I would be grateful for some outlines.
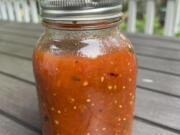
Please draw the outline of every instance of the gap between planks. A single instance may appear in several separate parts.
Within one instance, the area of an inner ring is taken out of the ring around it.
[[[7,118],[13,121],[26,128],[31,130],[40,134],[42,134],[42,133],[41,129],[38,128],[33,126],[33,125],[30,124],[12,115],[0,109],[0,115],[2,115]]]

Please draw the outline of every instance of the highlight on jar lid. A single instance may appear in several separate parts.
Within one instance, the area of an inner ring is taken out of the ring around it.
[[[65,21],[99,21],[113,19],[121,17],[122,15],[121,8],[122,10],[122,3],[121,5],[122,0],[40,0],[41,10],[41,14],[42,18],[46,20]]]

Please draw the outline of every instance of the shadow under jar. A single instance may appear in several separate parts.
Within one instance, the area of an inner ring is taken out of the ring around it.
[[[119,24],[121,17],[102,19],[97,20],[99,21],[82,21],[76,17],[77,21],[72,20],[64,22],[61,19],[57,20],[51,18],[47,18],[44,12],[43,20],[43,24],[46,28],[44,33],[40,38],[34,50],[33,60],[33,64],[40,109],[42,125],[43,125],[43,135],[131,135],[134,111],[134,106],[136,83],[137,66],[135,53],[132,45],[128,39],[119,31]]]

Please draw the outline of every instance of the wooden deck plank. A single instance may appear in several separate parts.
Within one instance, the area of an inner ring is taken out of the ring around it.
[[[135,45],[135,50],[138,56],[150,57],[158,59],[164,59],[172,61],[179,61],[180,63],[180,49],[179,51],[177,50],[172,50],[156,48],[145,47],[143,46]]]
[[[153,91],[159,91],[165,94],[165,92],[168,96],[168,94],[172,96],[172,95],[176,97],[179,97],[180,95],[180,87],[179,83],[180,81],[180,77],[169,75],[161,73],[158,73],[151,71],[139,69],[137,84],[138,86],[143,87],[147,89],[149,89]]]
[[[138,77],[140,81],[137,82],[139,82],[138,85],[144,86],[150,88],[157,89],[161,91],[165,91],[165,92],[179,95],[179,93],[180,93],[178,84],[179,78],[175,76],[164,75],[160,73],[155,73],[151,71],[147,71],[141,70],[139,72],[140,77]],[[17,46],[10,43],[9,43],[3,42],[5,43],[0,43],[0,53],[4,52],[8,54],[5,55],[10,55],[14,54],[21,57],[25,59],[31,60],[32,56],[32,53],[33,49],[31,46],[30,48],[25,46]],[[147,79],[150,78],[152,80],[154,80],[153,83],[148,83],[142,82],[143,79]],[[143,63],[143,61],[141,61],[140,60],[139,65],[142,66],[150,68],[153,66],[153,70],[154,69],[154,65],[147,66],[140,63]],[[169,83],[173,85],[169,85],[166,83],[160,83],[165,81],[168,80]],[[153,60],[158,61],[160,60],[153,59]],[[161,70],[161,67],[157,69],[160,70]],[[168,66],[173,66],[173,64]],[[178,69],[180,68],[176,67],[178,71]],[[29,81],[34,81],[32,80],[31,80]],[[161,62],[160,64],[162,65]],[[12,57],[14,57],[13,55]],[[149,61],[148,63],[150,63]],[[167,63],[166,65],[168,65]],[[171,87],[173,88],[170,88]]]
[[[122,32],[125,33],[128,37],[137,38],[152,40],[159,40],[157,41],[163,40],[161,41],[176,42],[176,43],[180,42],[180,39],[175,37],[164,36],[160,35],[152,35],[141,33],[135,33],[137,34],[132,33]],[[43,27],[41,23],[37,24],[22,23],[10,22],[0,22],[0,24],[2,23],[4,28],[20,29],[24,29],[25,28],[35,30],[39,30],[39,31],[43,29]]]
[[[7,53],[7,55],[10,54],[8,55],[13,54],[19,56],[21,56],[27,58],[32,59],[33,47],[32,45],[32,47],[28,47],[19,45],[15,45],[12,43],[4,42],[0,42],[0,53],[4,52],[2,53]]]
[[[170,59],[180,59],[180,50],[171,50],[159,48],[154,48],[145,46],[137,45],[135,43],[135,49],[137,53],[137,55],[148,55],[146,56],[150,55],[150,58],[152,55],[155,59],[157,57],[158,59],[158,57],[166,59],[172,58]],[[3,41],[5,42],[1,41],[0,43],[3,45],[8,44],[15,45],[17,44],[9,43],[7,38],[5,38],[3,39],[8,41],[7,42]],[[38,39],[38,37],[34,39],[31,47],[33,47],[36,43],[36,42]],[[21,39],[22,41],[22,37],[19,35],[18,39],[20,40]],[[21,46],[28,46],[25,44],[21,43]],[[8,49],[10,46],[8,47],[4,48],[5,50],[6,51],[6,48]],[[32,42],[28,40],[27,40],[26,42]],[[9,38],[11,38],[11,35],[9,35]],[[24,34],[20,32],[23,36],[25,33]],[[16,41],[16,40],[14,41],[15,43]],[[3,50],[3,48],[1,49],[2,50]],[[40,35],[39,33],[38,35]],[[11,39],[10,41],[12,41]]]
[[[134,135],[145,135],[159,134],[178,135],[180,132],[180,116],[177,114],[180,114],[180,86],[179,84],[180,80],[179,75],[180,77],[180,62],[179,64],[180,55],[178,51],[180,51],[179,40],[171,38],[167,39],[159,37],[153,37],[149,38],[146,34],[143,39],[143,35],[128,35],[132,41],[135,45],[136,52],[138,53],[138,58],[140,67],[139,71],[136,104],[136,110],[135,115],[143,119],[147,120],[147,122],[143,122],[140,120],[135,119]],[[10,23],[3,23],[6,29],[5,29],[0,26],[0,59],[1,63],[0,70],[0,74],[6,75],[0,79],[0,85],[2,80],[3,87],[2,96],[0,93],[0,102],[3,102],[3,105],[0,105],[0,109],[4,110],[18,118],[28,123],[29,119],[32,118],[36,119],[30,124],[38,128],[40,126],[39,122],[39,118],[35,118],[33,117],[38,117],[37,105],[37,101],[34,97],[29,97],[27,102],[21,103],[24,95],[36,95],[34,86],[28,87],[24,87],[27,86],[26,82],[33,84],[34,80],[33,76],[31,63],[32,49],[38,37],[36,38],[42,30],[42,26],[38,25],[16,24]],[[9,82],[16,83],[17,80],[18,87],[9,86]],[[34,105],[31,109],[26,106],[27,104]],[[20,97],[12,92],[18,93],[22,92]],[[14,77],[14,81],[9,77]],[[12,96],[11,100],[7,100]],[[8,34],[9,31],[12,34]],[[17,99],[17,103],[13,103],[16,101]],[[24,116],[27,114],[27,118]],[[11,54],[11,56],[7,55]],[[158,124],[151,124],[156,123]]]
[[[169,72],[171,74],[178,74],[176,75],[180,76],[180,72],[179,69],[180,65],[179,61],[172,61],[164,59],[150,57],[140,56],[138,54],[137,59],[138,57],[139,66],[142,67],[150,69],[157,70],[156,72],[158,72],[160,70],[164,72],[164,73]],[[19,36],[12,35],[12,36],[7,39],[8,40],[10,39],[13,43],[11,44],[15,44],[14,42],[17,42],[18,39],[18,42],[21,42],[21,44],[34,46],[35,45],[37,40],[36,40],[33,38],[23,38],[23,39]],[[16,43],[17,46],[19,44],[17,43]],[[8,38],[5,36],[4,36],[4,37]],[[5,48],[4,50],[6,50]]]
[[[41,135],[38,133],[33,131],[26,128],[21,125],[20,125],[17,123],[7,118],[2,115],[0,115],[0,122],[1,120],[0,125],[0,134],[3,135]]]
[[[44,27],[40,24],[42,23],[37,24],[33,23],[22,23],[24,22],[20,23],[16,22],[12,22],[6,21],[8,22],[2,22],[3,25],[2,26],[5,28],[19,28],[17,29],[23,28],[35,30],[40,30]],[[1,21],[0,23],[1,24]]]
[[[145,70],[139,69],[138,81],[138,85],[148,88],[153,89],[164,92],[173,94],[179,96],[180,96],[180,90],[179,92],[180,86],[178,85],[180,81],[180,78],[176,76],[170,76],[165,74],[159,73],[154,72]],[[11,48],[7,51],[9,52],[9,51],[18,56],[23,56],[23,58],[30,60],[31,60],[32,54],[32,48],[21,47],[17,46],[12,46],[10,45]],[[31,81],[33,81],[33,79],[28,80]],[[170,82],[168,83],[162,83],[164,82]],[[3,46],[0,46],[0,50],[1,48]],[[6,57],[6,59],[10,59],[8,58]],[[8,44],[7,47],[8,49]],[[16,56],[11,56],[14,57]],[[7,69],[6,72],[8,71]],[[17,48],[17,52],[16,50]],[[1,50],[0,52],[1,54]],[[6,55],[8,55],[7,53]],[[28,77],[27,75],[26,77]],[[151,82],[148,82],[149,81]]]
[[[34,86],[28,84],[9,77],[3,76],[0,77],[1,78],[0,82],[3,82],[0,84],[3,84],[3,90],[1,91],[0,98],[0,102],[4,101],[2,102],[4,103],[0,105],[0,109],[2,109],[12,114],[16,117],[25,121],[31,124],[39,129],[40,127],[39,115],[38,111],[37,106],[36,92]],[[171,132],[167,130],[163,130],[162,128],[156,127],[137,120],[135,120],[135,122],[134,135],[144,135],[145,132],[146,134],[147,135],[152,135],[152,132],[148,132],[151,131],[153,128],[153,133],[157,134],[160,133],[162,134],[165,133],[169,135],[178,135],[175,133]],[[137,101],[136,108],[136,114],[138,111],[139,107],[138,107],[140,103],[138,102],[141,102],[147,97],[141,96],[142,91],[139,89],[137,91]],[[151,113],[148,108],[147,112],[148,110],[151,114],[152,115],[162,115],[159,113]],[[159,107],[160,105],[161,107],[161,103],[160,103],[155,104]],[[152,101],[156,102],[156,100],[151,100],[151,98],[149,98],[151,103]],[[25,96],[27,101],[24,102],[24,98]],[[14,84],[16,85],[9,85],[9,83]],[[19,93],[19,95],[18,95],[14,93]],[[172,98],[170,98],[170,101],[172,101]],[[149,104],[147,104],[146,110],[147,108]],[[150,96],[148,91],[147,95],[148,94]],[[155,111],[157,112],[159,109]],[[143,116],[145,115],[140,114]],[[10,101],[7,100],[11,99],[10,100]],[[27,96],[30,95],[32,96]],[[30,108],[28,107],[31,106]],[[0,125],[1,127],[1,123]]]
[[[169,96],[164,95],[157,93],[149,91],[146,91],[142,89],[137,88],[136,97],[136,109],[135,113],[136,115],[144,118],[155,122],[160,123],[163,125],[167,125],[170,127],[174,127],[172,128],[176,129],[180,130],[180,108],[180,99]]]
[[[22,45],[26,46],[24,45],[29,46],[34,46],[36,44],[37,40],[37,39],[31,37],[30,39],[30,37],[26,37],[22,35],[23,36],[16,35],[14,34],[12,35],[0,33],[0,42],[5,42],[12,43],[18,45],[18,44]]]
[[[178,56],[179,58],[179,53],[176,48],[177,48],[177,46],[173,51],[172,48],[172,42],[170,47],[168,43],[168,49],[166,46],[162,51],[162,46],[161,48],[157,48],[159,47],[159,44],[157,45],[158,44],[153,45],[152,47],[150,44],[149,46],[150,41],[148,42],[144,39],[142,34],[139,34],[142,36],[135,36],[131,34],[127,34],[131,37],[133,37],[132,40],[133,44],[134,43],[137,53],[142,55],[146,55],[162,57],[167,58],[168,55],[170,58],[177,59]],[[12,29],[8,27],[9,28],[0,27],[0,32],[4,34],[9,34],[10,36],[16,34],[20,36],[20,37],[22,41],[22,36],[29,36],[29,38],[30,38],[34,37],[35,39],[32,45],[34,45],[41,34],[42,32],[42,30],[37,32],[37,31],[30,30],[32,31],[24,30],[25,29],[37,27],[38,26],[38,28],[42,29],[42,27],[41,25],[29,25],[26,27],[21,25],[20,24],[20,29]],[[163,44],[167,44],[167,42],[162,40],[156,42]],[[179,48],[180,40],[176,40],[178,41],[178,49]],[[11,26],[19,26],[18,24],[14,25]],[[145,35],[146,39],[148,39],[147,37],[149,36]],[[4,40],[10,40],[5,38],[4,38]],[[154,49],[153,46],[156,47]],[[177,44],[177,42],[174,43]],[[177,53],[172,53],[175,52]],[[27,25],[26,23],[25,25]],[[21,28],[25,28],[23,29]],[[147,43],[148,45],[146,45]],[[172,58],[171,56],[172,54]],[[152,39],[153,41],[153,38]],[[139,42],[140,41],[142,42]]]
[[[170,50],[159,48],[154,48],[147,46],[149,47],[145,46],[137,45],[135,43],[135,50],[138,56],[153,57],[153,58],[164,59],[176,61],[180,61],[180,50]],[[20,40],[18,42],[15,40],[15,41],[7,39],[7,38],[0,39],[1,48],[0,50],[8,52],[8,49],[15,45],[16,46],[18,45],[18,46],[33,47],[34,47],[38,39],[39,38],[34,39],[33,42],[32,42],[28,40],[27,40],[25,45],[24,42],[25,42],[24,40],[21,44],[20,38],[22,41],[22,37],[19,35],[17,36],[19,36],[18,39],[17,38],[14,39]],[[9,35],[9,38],[11,38],[11,35]],[[6,44],[8,44],[8,45],[6,48]],[[27,44],[28,42],[28,44],[27,46]],[[13,47],[15,48],[17,47],[15,47]],[[12,53],[14,53],[13,51]],[[32,43],[30,44],[29,43]],[[29,46],[28,45],[31,45]]]
[[[180,135],[177,133],[171,132],[167,130],[156,127],[151,125],[145,124],[139,121],[134,121],[133,134],[134,135]]]
[[[0,54],[0,63],[1,61],[0,71],[8,73],[21,78],[25,79],[29,81],[34,81],[34,78],[32,70],[32,62],[30,61],[24,60],[9,56],[7,56]]]
[[[180,62],[174,61],[169,61],[162,59],[156,59],[148,57],[143,57],[137,56],[138,62],[139,67],[144,67],[148,69],[151,69],[155,71],[156,69],[156,72],[163,72],[169,74],[167,73],[175,75],[180,76]]]
[[[137,55],[142,56],[157,58],[171,60],[176,61],[180,61],[180,50],[164,49],[162,51],[162,48],[154,48],[149,46],[145,46],[143,43],[143,46],[141,42],[141,44],[136,43],[134,44]],[[32,37],[30,38],[35,38],[35,40],[33,42],[32,46],[36,44],[36,42],[41,34],[43,33],[39,32],[30,32],[19,29],[17,31],[15,28],[15,30],[3,28],[0,27],[0,33],[7,34],[9,34],[9,36],[18,35],[21,39],[22,41],[22,37],[20,36]],[[9,39],[3,38],[2,40],[4,39],[5,41],[9,41]],[[134,42],[134,40],[131,41]],[[10,42],[12,41],[11,39]],[[27,41],[30,42],[32,41]],[[22,44],[23,45],[24,41]],[[25,43],[24,46],[26,45]]]
[[[0,27],[0,31],[1,35],[3,32],[3,34],[14,35],[26,36],[27,38],[28,36],[31,37],[38,38],[42,32],[40,31],[36,32],[38,31],[34,31],[28,32],[28,30],[16,29],[9,29],[2,27]]]
[[[39,113],[37,101],[37,97],[35,87],[31,84],[25,83],[21,81],[14,79],[10,77],[6,76],[0,74],[0,83],[1,87],[0,96],[0,109],[4,111],[9,113],[9,114],[13,115],[17,118],[22,120],[27,123],[32,125],[37,128],[40,129]]]
[[[134,44],[140,44],[157,47],[159,46],[160,47],[165,47],[169,48],[180,49],[179,42],[180,44],[180,39],[174,37],[170,37],[154,35],[152,36],[144,34],[136,33],[137,34],[125,33]],[[31,32],[35,31],[37,32],[39,32],[37,31],[42,32],[43,28],[44,27],[40,24],[29,24],[31,25],[24,23],[20,23],[22,24],[16,23],[9,23],[9,22],[5,24],[2,26],[8,30],[9,29],[17,29],[15,30],[20,29],[27,30],[27,32]]]
[[[128,37],[129,39],[132,43],[132,44],[139,45],[150,46],[155,48],[162,47],[169,49],[176,49],[180,50],[180,45],[179,47],[180,42],[177,42],[173,43],[172,41],[172,43],[165,40],[163,41],[154,40],[142,39],[135,37]]]
[[[140,39],[155,40],[164,42],[168,41],[166,42],[175,43],[179,43],[180,41],[180,39],[176,37],[167,36],[161,35],[151,35],[143,33],[137,33],[133,34],[135,33],[131,33],[123,32],[129,37],[140,38]]]
[[[146,46],[141,44],[136,43],[134,44],[137,55],[142,56],[151,57],[155,58],[171,60],[176,61],[180,61],[180,50],[165,49],[159,48],[154,48],[150,46]],[[34,42],[35,44],[41,34],[43,33],[39,32],[31,32],[25,31],[20,29],[15,31],[13,29],[9,29],[3,28],[0,27],[0,33],[7,34],[9,34],[9,36],[18,35],[21,39],[22,41],[22,37],[20,36],[24,36],[34,38],[33,44]],[[3,39],[7,41],[9,40],[5,39]],[[24,47],[26,45],[25,43]],[[12,41],[11,39],[10,41]]]
[[[179,81],[180,83],[180,78],[175,76],[171,76],[164,74],[150,71],[141,69],[139,69],[138,84],[138,85],[153,89],[164,92],[170,93],[176,95],[180,95],[180,90],[179,92],[180,87],[178,84]],[[31,60],[32,54],[33,49],[32,48],[28,48],[23,46],[16,46],[3,44],[0,44],[0,53],[2,54],[2,52],[7,51],[5,52],[9,53],[5,55],[14,54],[18,56],[10,56],[13,57],[22,56],[23,59]],[[147,80],[148,79],[149,79],[153,81],[152,83],[148,83]],[[5,57],[4,55],[4,59],[6,59],[9,61],[10,57]],[[33,77],[30,78],[32,79],[27,79],[30,81],[34,81]],[[29,74],[23,77],[25,78],[29,78]],[[10,71],[5,69],[2,71],[6,72]],[[170,82],[168,84],[166,83],[162,83],[166,81],[166,82]],[[7,67],[11,67],[13,66],[8,66],[9,64],[7,65],[6,64]],[[13,73],[15,72],[11,72],[12,74],[16,75],[18,75]],[[32,70],[32,68],[31,68],[27,70]],[[1,52],[1,50],[2,50],[4,51]],[[15,66],[16,67],[19,65]],[[171,84],[173,85],[168,85]],[[21,77],[20,75],[19,77]],[[5,66],[5,63],[4,65]]]
[[[179,46],[180,40],[177,38],[172,38],[161,36],[152,36],[141,34],[131,34],[127,33],[127,34],[135,45],[137,46],[152,47],[160,47],[160,46],[164,47],[164,44],[168,44],[166,45],[168,49],[169,47],[171,50],[174,45],[176,46],[175,49],[180,47]],[[12,34],[12,35],[16,33],[21,35],[19,36],[28,35],[31,37],[36,37],[36,39],[38,39],[40,34],[41,34],[43,30],[43,26],[42,28],[41,24],[32,25],[22,24],[16,23],[18,24],[10,23],[11,25],[6,24],[8,25],[6,26],[0,27],[0,31],[3,31],[0,33],[6,32],[3,34]],[[175,42],[168,42],[170,41],[177,41]],[[171,46],[169,46],[169,43],[171,43]],[[36,31],[39,29],[41,31]],[[155,44],[151,44],[154,43],[155,41]],[[152,39],[152,43],[151,41]],[[156,38],[157,37],[159,38]],[[158,40],[159,39],[161,40]]]
[[[177,99],[173,97],[159,94],[160,95],[156,96],[157,93],[152,93],[149,91],[145,91],[141,90],[141,92],[137,92],[137,95],[142,94],[140,97],[139,95],[137,100],[139,100],[141,101],[136,103],[138,103],[138,106],[136,107],[141,107],[137,109],[138,115],[139,116],[143,116],[143,114],[145,118],[156,120],[156,122],[162,123],[162,121],[166,120],[166,124],[169,126],[177,127],[178,129],[177,125],[178,125],[180,121],[176,121],[178,116],[175,116],[178,114],[172,113],[170,118],[169,115],[168,107],[172,107],[176,113],[178,108],[175,107],[179,106],[180,99]],[[2,70],[5,72],[7,72],[21,78],[26,79],[30,81],[32,81],[34,80],[32,70],[31,61],[24,60],[7,56],[0,55],[0,61],[4,59],[5,60],[1,62],[3,66],[0,67],[0,70]],[[157,103],[156,106],[152,106],[152,110],[149,110],[147,114],[147,112],[143,112],[143,110],[148,110],[149,106],[151,107],[151,104],[156,101],[157,100],[161,103]],[[162,114],[162,106],[164,106],[165,108],[164,104],[165,104],[167,105]],[[177,101],[175,102],[167,102],[167,100],[164,99],[168,98],[170,101]],[[162,117],[154,117],[157,115],[155,114],[162,115]],[[141,102],[146,103],[144,106],[141,106]],[[172,122],[172,117],[174,120],[173,124]],[[148,92],[150,92],[149,94],[145,94]],[[145,93],[144,95],[141,93]],[[180,107],[179,110],[180,112]],[[180,113],[179,111],[178,113]],[[154,98],[155,97],[157,98]],[[143,101],[144,100],[146,101]]]

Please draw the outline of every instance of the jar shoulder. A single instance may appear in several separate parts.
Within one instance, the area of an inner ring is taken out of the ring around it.
[[[119,32],[112,35],[100,36],[94,36],[90,35],[88,37],[87,35],[83,37],[84,36],[78,36],[78,38],[67,37],[63,37],[53,36],[47,33],[43,33],[38,42],[35,48],[43,52],[44,53],[49,53],[56,56],[62,56],[68,54],[68,55],[85,57],[94,58],[102,55],[111,54],[118,51],[122,50],[124,48],[128,48],[126,47],[133,49],[133,47],[131,43],[128,39],[123,33]]]

